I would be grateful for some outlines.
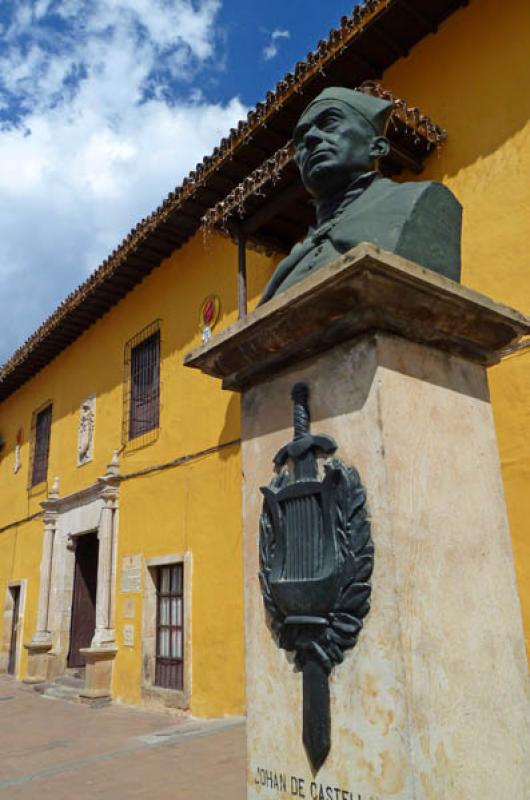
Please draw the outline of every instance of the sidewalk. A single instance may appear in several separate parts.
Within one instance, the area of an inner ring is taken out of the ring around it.
[[[84,800],[144,798],[151,800],[244,800],[245,764],[244,723],[240,720],[199,721],[116,705],[95,709],[79,704],[45,698],[7,676],[0,676],[0,800],[72,800]]]

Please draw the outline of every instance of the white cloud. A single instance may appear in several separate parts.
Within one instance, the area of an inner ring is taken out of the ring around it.
[[[273,59],[279,53],[279,41],[282,39],[290,39],[290,32],[285,29],[275,29],[271,34],[269,43],[264,47],[262,52],[263,58],[267,61]]]
[[[4,40],[6,45],[0,58],[0,111],[3,107],[4,127],[0,129],[0,286],[3,324],[0,330],[0,363],[33,331],[67,293],[77,286],[119,243],[133,225],[151,211],[246,112],[237,98],[225,105],[209,104],[193,80],[216,53],[215,24],[221,0],[63,0],[18,0]]]

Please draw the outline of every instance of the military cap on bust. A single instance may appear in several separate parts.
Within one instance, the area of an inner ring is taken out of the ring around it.
[[[392,111],[393,103],[389,101],[358,91],[342,87],[328,87],[313,99],[305,109],[304,114],[317,103],[335,101],[345,104],[365,119],[370,125],[374,131],[375,135],[383,135]]]

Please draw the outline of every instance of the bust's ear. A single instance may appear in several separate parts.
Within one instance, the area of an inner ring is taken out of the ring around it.
[[[378,136],[373,138],[371,144],[369,153],[371,158],[375,160],[387,156],[390,151],[390,143],[387,137],[383,136]]]

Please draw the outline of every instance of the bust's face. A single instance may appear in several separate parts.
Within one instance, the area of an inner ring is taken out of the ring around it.
[[[296,149],[296,159],[304,185],[309,192],[320,199],[334,195],[347,187],[355,177],[369,171],[373,165],[372,144],[374,139],[363,120],[355,111],[339,101],[317,103],[302,114],[295,129],[293,137]]]

